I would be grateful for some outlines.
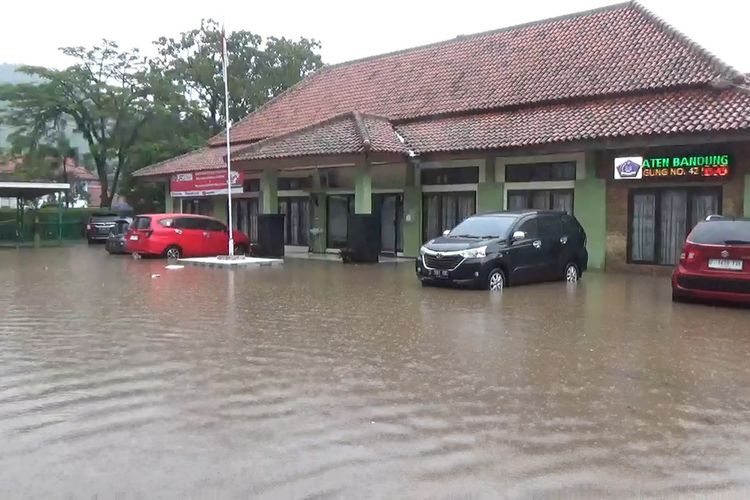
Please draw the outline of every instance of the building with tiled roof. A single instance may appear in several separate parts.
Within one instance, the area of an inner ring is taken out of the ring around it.
[[[348,245],[347,220],[351,212],[376,215],[382,225],[380,247],[385,252],[416,256],[421,243],[476,212],[528,207],[565,210],[577,216],[587,231],[591,267],[651,269],[674,264],[683,238],[695,222],[709,213],[750,213],[750,173],[745,153],[750,132],[750,96],[745,77],[633,1],[321,68],[231,127],[233,167],[244,172],[245,185],[234,210],[237,224],[255,235],[258,214],[281,212],[286,215],[285,242],[317,252]],[[201,150],[143,169],[135,175],[163,178],[176,173],[225,168],[224,134],[220,134]],[[618,177],[615,164],[625,157],[639,159],[644,164],[637,179]],[[226,200],[220,197],[202,207],[224,216]],[[726,158],[725,165],[707,165],[705,159]],[[194,210],[202,201],[188,200],[186,210]]]
[[[52,170],[51,179],[37,179],[40,180],[47,180],[64,181],[71,184],[70,194],[72,197],[81,196],[85,196],[88,200],[87,205],[93,207],[98,205],[100,201],[101,191],[101,184],[98,177],[84,166],[77,163],[75,158],[69,157],[65,159],[65,169],[63,170],[60,166],[56,166],[59,160],[51,158],[49,160]],[[23,165],[23,158],[18,157],[9,159],[0,164],[0,178],[6,178],[10,179],[18,177]],[[15,206],[15,200],[5,200],[0,201],[0,207],[8,207]]]

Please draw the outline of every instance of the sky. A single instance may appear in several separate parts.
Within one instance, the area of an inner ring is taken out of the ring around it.
[[[71,62],[57,50],[62,46],[90,46],[105,38],[117,41],[124,48],[136,47],[149,52],[153,40],[163,35],[172,36],[199,26],[202,18],[224,19],[227,31],[245,29],[264,36],[306,37],[317,39],[322,45],[321,54],[325,63],[336,63],[475,33],[594,8],[618,2],[595,0],[454,1],[386,0],[351,1],[293,0],[276,1],[134,0],[119,3],[87,0],[30,0],[8,2],[3,7],[3,22],[0,31],[0,62],[64,67]],[[681,0],[641,0],[642,4],[726,62],[743,72],[750,72],[750,52],[746,47],[746,30],[750,3],[736,0],[689,1]]]

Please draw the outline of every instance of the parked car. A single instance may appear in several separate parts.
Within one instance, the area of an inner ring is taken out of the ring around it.
[[[557,280],[577,281],[587,268],[588,259],[585,231],[576,219],[564,212],[525,210],[471,216],[443,235],[424,244],[420,250],[420,256],[416,262],[416,274],[423,284],[449,283],[459,285],[467,285],[497,291],[506,286],[533,282]]]
[[[750,219],[711,216],[706,221],[698,223],[688,235],[677,266],[672,275],[672,297],[674,301],[692,300],[721,301],[750,304]]]
[[[115,220],[115,225],[110,232],[105,245],[106,250],[111,254],[124,254],[128,253],[126,245],[126,234],[129,227],[132,222],[132,218],[126,217]]]
[[[100,242],[106,241],[108,239],[110,232],[115,226],[117,220],[121,218],[117,213],[93,213],[90,217],[86,225],[86,236],[89,243]]]
[[[229,234],[225,224],[213,218],[197,215],[172,213],[174,214],[148,214],[136,216],[126,235],[126,249],[131,253],[152,256],[165,256],[169,258],[194,257],[224,255],[228,253]],[[243,232],[233,230],[235,254],[245,254],[250,247],[249,239]]]

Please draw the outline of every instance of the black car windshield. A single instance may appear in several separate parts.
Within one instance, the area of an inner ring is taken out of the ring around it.
[[[472,217],[468,218],[459,224],[449,233],[449,237],[487,238],[491,237],[495,238],[500,237],[506,237],[509,230],[516,220],[514,217],[481,216],[479,217]]]
[[[714,220],[716,221],[701,222],[695,227],[689,237],[690,241],[697,244],[712,244],[716,245],[731,244],[746,244],[750,245],[750,220]]]

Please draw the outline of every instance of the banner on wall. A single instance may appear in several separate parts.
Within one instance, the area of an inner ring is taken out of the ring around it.
[[[191,197],[221,195],[227,195],[227,172],[223,169],[211,170],[174,174],[170,180],[170,193],[172,197]],[[231,170],[230,174],[232,193],[234,194],[243,192],[243,186],[244,176],[242,171]]]

